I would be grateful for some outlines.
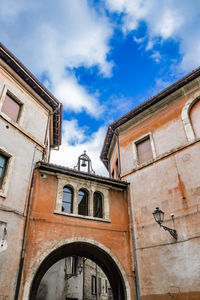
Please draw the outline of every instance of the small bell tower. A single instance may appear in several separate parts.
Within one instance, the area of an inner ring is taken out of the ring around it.
[[[91,174],[95,174],[95,173],[92,167],[92,163],[90,158],[89,157],[86,153],[86,150],[84,150],[84,153],[78,157],[78,162],[76,166],[73,168],[76,169],[79,171],[83,171]]]

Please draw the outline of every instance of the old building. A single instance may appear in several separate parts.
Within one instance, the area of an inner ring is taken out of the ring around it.
[[[27,245],[24,267],[23,285],[21,299],[35,299],[39,284],[45,273],[58,261],[64,258],[73,256],[84,257],[93,261],[101,268],[106,275],[108,279],[113,292],[114,299],[133,299],[134,291],[132,276],[132,262],[128,208],[127,195],[127,185],[125,182],[107,178],[88,173],[62,167],[47,163],[39,163],[35,169],[34,183],[33,184],[34,189],[30,199],[31,207],[29,219],[29,225]]]
[[[40,283],[37,291],[36,300],[102,300],[112,300],[112,290],[109,283],[108,279],[105,274],[99,266],[91,260],[84,257],[71,256],[62,259],[57,262],[51,267],[48,270],[43,277]]]
[[[200,271],[199,236],[200,170],[200,68],[194,71],[110,125],[107,132],[101,155],[101,159],[110,172],[110,178],[94,175],[89,157],[85,153],[80,156],[76,169],[71,169],[49,163],[50,149],[60,146],[61,140],[61,126],[62,104],[0,43],[0,231],[0,300],[23,300],[48,299],[48,292],[52,299],[64,300],[73,299],[109,299],[109,286],[112,290],[113,300],[129,300],[200,299],[199,275]],[[81,167],[87,167],[86,173],[81,171]]]
[[[61,112],[62,106],[28,70],[0,43],[0,243],[0,264],[1,268],[0,277],[0,299],[7,300],[14,299],[20,276],[20,269],[23,264],[24,253],[26,240],[24,240],[25,221],[26,221],[28,201],[33,170],[36,162],[41,160],[48,161],[50,148],[59,146],[61,142]]]
[[[199,232],[200,224],[199,206],[200,202],[200,68],[194,71],[110,125],[108,129],[101,155],[101,159],[109,170],[111,177],[121,179],[130,183],[130,193],[132,217],[135,270],[137,286],[137,297],[142,300],[173,299],[200,299],[200,283],[199,279],[200,269],[200,254],[199,250],[200,240]],[[160,209],[166,214],[163,224],[162,219],[156,223],[152,214],[157,206],[156,212],[162,213]]]

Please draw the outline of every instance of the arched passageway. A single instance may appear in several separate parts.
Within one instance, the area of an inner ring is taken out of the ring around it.
[[[106,275],[110,283],[112,289],[113,295],[114,300],[126,300],[127,298],[126,290],[124,281],[121,273],[117,265],[110,255],[100,248],[95,245],[89,243],[83,242],[73,242],[62,246],[58,248],[48,255],[43,261],[37,271],[33,280],[29,296],[29,300],[35,300],[36,295],[40,282],[42,278],[49,268],[59,260],[68,256],[72,256],[74,255],[88,258],[95,262],[103,271]]]

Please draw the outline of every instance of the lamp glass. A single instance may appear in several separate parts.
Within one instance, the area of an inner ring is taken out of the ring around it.
[[[157,207],[155,211],[154,210],[153,215],[154,217],[156,222],[160,224],[163,222],[164,218],[164,212]]]

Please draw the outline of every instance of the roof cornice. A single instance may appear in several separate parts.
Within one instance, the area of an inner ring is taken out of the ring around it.
[[[87,172],[83,172],[73,169],[58,165],[57,165],[50,163],[39,162],[38,161],[37,166],[39,169],[40,170],[54,173],[59,174],[57,173],[62,174],[86,180],[103,184],[114,187],[115,188],[122,189],[126,189],[128,185],[128,183],[124,181],[113,179],[110,178],[88,173]]]

